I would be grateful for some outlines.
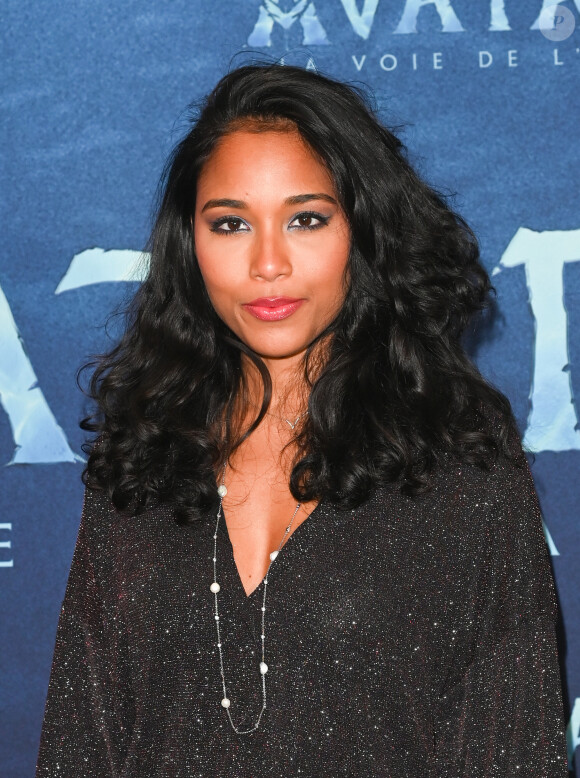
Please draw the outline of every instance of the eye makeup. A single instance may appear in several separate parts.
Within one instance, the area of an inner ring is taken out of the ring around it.
[[[310,231],[317,230],[327,225],[331,218],[315,211],[304,211],[293,216],[289,222],[288,228],[294,230],[306,230]],[[240,217],[231,215],[225,215],[215,219],[210,222],[210,231],[217,234],[237,234],[250,231],[249,225]],[[309,220],[311,222],[307,224],[300,222]]]

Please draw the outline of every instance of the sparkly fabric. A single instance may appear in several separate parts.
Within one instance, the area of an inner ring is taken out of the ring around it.
[[[416,498],[404,498],[396,488],[379,490],[362,508],[346,512],[322,503],[290,537],[269,575],[266,630],[268,706],[257,734],[236,736],[223,711],[212,596],[212,538],[215,514],[193,528],[177,527],[168,509],[155,509],[136,519],[119,516],[98,492],[87,492],[79,536],[60,620],[37,769],[37,777],[104,778],[313,776],[402,778],[567,777],[554,626],[555,602],[548,556],[529,470],[505,463],[488,473],[449,461],[438,471],[433,492]],[[225,668],[235,724],[251,727],[261,707],[259,661],[261,586],[246,598],[236,567],[224,522],[217,543]]]

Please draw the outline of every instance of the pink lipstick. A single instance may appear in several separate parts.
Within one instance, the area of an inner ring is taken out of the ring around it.
[[[304,299],[291,298],[287,297],[275,297],[273,298],[258,298],[248,303],[243,304],[243,307],[251,313],[255,317],[263,321],[277,321],[285,319],[292,315],[303,303]]]

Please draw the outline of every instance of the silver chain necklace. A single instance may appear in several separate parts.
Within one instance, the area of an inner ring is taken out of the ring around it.
[[[280,417],[276,416],[276,418],[279,418],[287,423],[292,430],[294,430],[295,429],[297,425],[299,420],[307,414],[308,414],[308,410],[306,410],[295,418],[294,422],[284,417]],[[273,415],[275,414],[270,414],[271,415],[275,416]]]
[[[292,420],[266,410],[266,414],[281,421],[283,421],[294,431],[300,419],[307,415],[309,413],[308,409],[300,413],[292,422]],[[258,407],[256,406],[252,403],[253,407]]]
[[[264,586],[263,593],[261,611],[261,660],[259,664],[259,672],[261,677],[262,691],[262,706],[256,721],[251,728],[243,730],[235,726],[230,710],[231,702],[227,693],[227,685],[225,676],[219,611],[218,606],[218,595],[221,589],[217,574],[217,543],[219,523],[223,513],[222,502],[227,493],[227,489],[224,482],[225,478],[226,464],[223,469],[221,484],[217,489],[220,500],[213,539],[214,543],[213,564],[213,581],[209,589],[214,595],[215,615],[214,613],[217,635],[217,645],[219,656],[223,696],[220,704],[225,710],[233,730],[239,735],[249,734],[256,731],[259,727],[261,719],[266,708],[267,699],[266,692],[266,675],[268,671],[268,666],[265,661],[265,620],[268,577],[270,570],[280,551],[290,531],[295,518],[302,504],[298,503],[277,549],[269,554],[270,561],[263,582]]]

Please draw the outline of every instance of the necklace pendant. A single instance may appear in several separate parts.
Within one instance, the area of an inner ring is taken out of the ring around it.
[[[293,423],[289,420],[288,419],[284,419],[284,420],[290,427],[293,431],[295,429],[298,422],[302,416],[304,414],[300,414],[294,421]]]

